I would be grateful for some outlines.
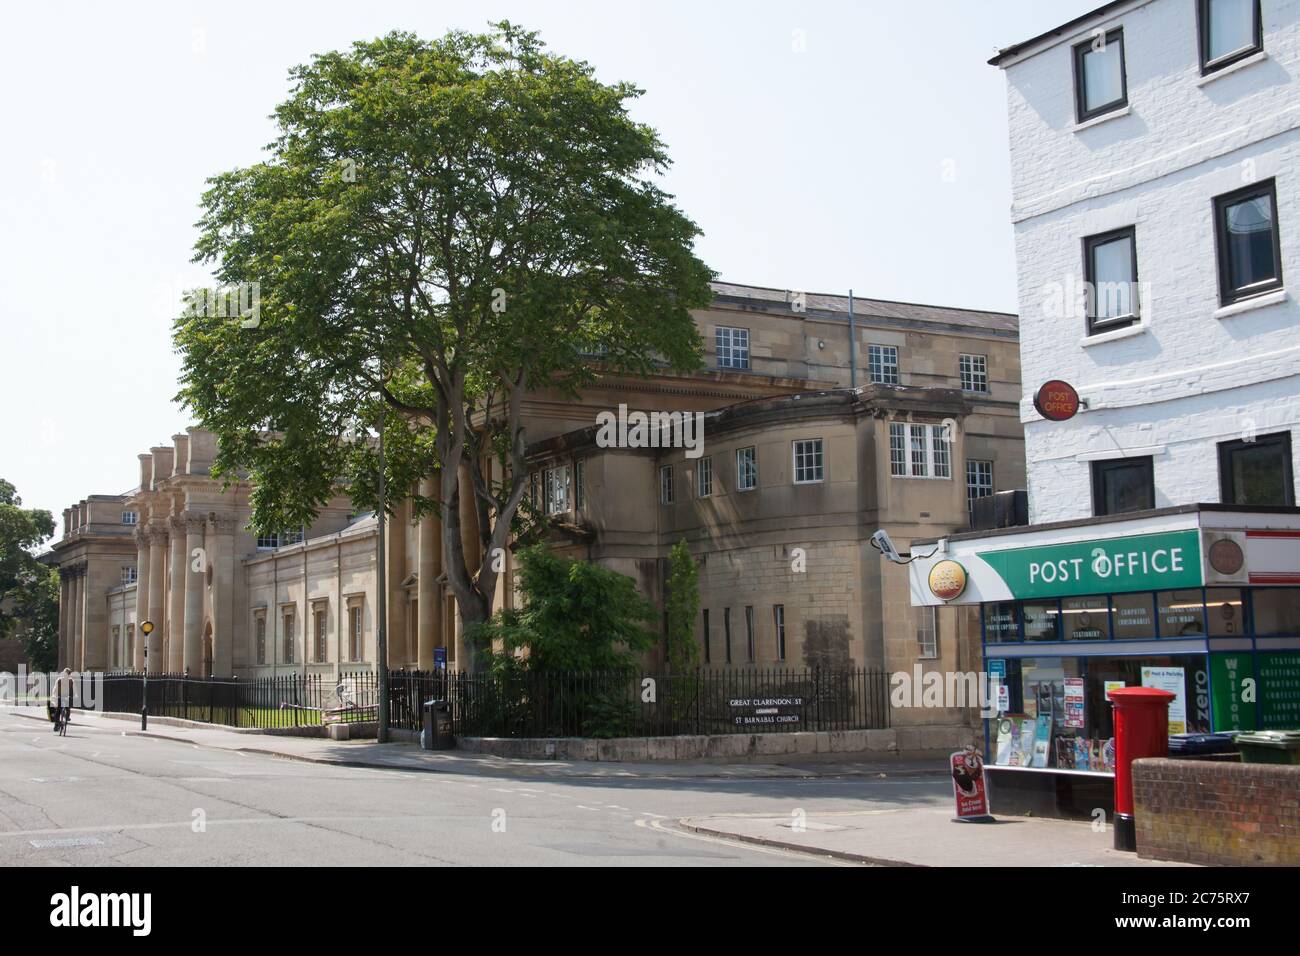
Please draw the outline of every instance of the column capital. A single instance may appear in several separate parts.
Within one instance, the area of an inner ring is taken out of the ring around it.
[[[209,520],[212,522],[217,533],[225,535],[233,534],[236,530],[238,522],[236,517],[231,514],[213,512],[209,514]]]
[[[182,513],[181,517],[184,524],[187,535],[203,535],[205,531],[208,518],[207,514],[195,511],[187,511]]]
[[[170,530],[175,533],[179,533],[184,531],[186,522],[185,513],[178,513],[170,516],[167,520],[167,525]]]

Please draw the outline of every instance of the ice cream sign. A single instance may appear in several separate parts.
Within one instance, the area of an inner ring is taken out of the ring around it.
[[[1186,530],[1073,542],[1051,545],[977,552],[977,556],[1004,582],[1012,597],[1019,599],[1136,591],[1199,588],[1202,584],[1201,555],[1198,530]]]

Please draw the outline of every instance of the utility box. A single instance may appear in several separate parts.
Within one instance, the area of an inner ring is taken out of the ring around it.
[[[448,750],[455,748],[455,739],[452,732],[452,711],[450,702],[431,698],[423,703],[423,727],[421,735],[421,748],[427,750]]]

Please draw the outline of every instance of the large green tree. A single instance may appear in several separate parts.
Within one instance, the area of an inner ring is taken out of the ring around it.
[[[436,467],[442,478],[433,495],[416,495],[417,514],[442,510],[446,577],[468,625],[490,618],[499,563],[492,558],[514,532],[527,481],[523,403],[529,390],[548,386],[575,395],[599,373],[590,356],[612,371],[645,373],[660,364],[687,369],[700,364],[700,341],[688,309],[708,303],[710,272],[691,250],[699,230],[655,183],[669,160],[657,133],[629,117],[628,104],[642,92],[629,84],[602,84],[589,65],[549,53],[535,34],[503,22],[481,35],[454,33],[430,42],[402,32],[321,56],[291,71],[292,93],[274,112],[280,130],[264,162],[216,176],[205,194],[195,261],[211,263],[222,289],[258,282],[241,316],[192,302],[175,324],[175,342],[183,360],[181,399],[219,439],[218,474],[247,473],[254,482],[255,525],[268,529],[298,526],[343,485],[361,507],[377,504],[372,428],[384,421],[388,485],[404,495]],[[466,562],[458,506],[461,493],[472,494],[479,533],[477,560]],[[458,482],[459,466],[468,467],[469,488]]]
[[[54,518],[48,510],[24,508],[13,484],[0,478],[0,637],[12,636],[18,624],[24,625],[21,631],[29,658],[35,667],[52,668],[57,662],[57,614],[58,574],[35,559],[34,551],[54,533]],[[54,660],[49,660],[52,645]]]

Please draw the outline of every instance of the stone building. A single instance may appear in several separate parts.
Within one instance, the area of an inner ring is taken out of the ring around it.
[[[547,517],[553,546],[631,575],[654,602],[662,601],[667,550],[683,537],[701,564],[701,658],[713,667],[848,664],[909,671],[919,659],[928,670],[969,667],[971,623],[959,614],[910,607],[905,572],[882,562],[868,539],[883,527],[899,545],[967,527],[969,499],[1024,485],[1017,319],[1010,315],[717,283],[713,303],[695,316],[706,347],[703,369],[630,378],[606,374],[577,401],[541,390],[526,405],[535,504]],[[207,473],[216,451],[212,434],[193,427],[140,457],[140,488],[121,496],[95,496],[65,512],[65,535],[54,548],[66,578],[61,660],[80,667],[140,669],[145,661],[137,623],[147,618],[157,625],[149,646],[150,669],[201,674],[264,675],[364,667],[374,660],[376,529],[374,515],[354,515],[347,500],[332,501],[309,529],[261,539],[249,532],[249,486],[222,487]],[[445,648],[450,667],[467,666],[467,656],[450,592],[441,578],[441,525],[435,516],[411,523],[409,502],[400,502],[387,528],[387,628],[391,666],[431,667],[435,648]],[[703,414],[700,448],[604,447],[597,432],[600,413],[616,413]],[[499,599],[512,600],[512,563],[508,554]]]

